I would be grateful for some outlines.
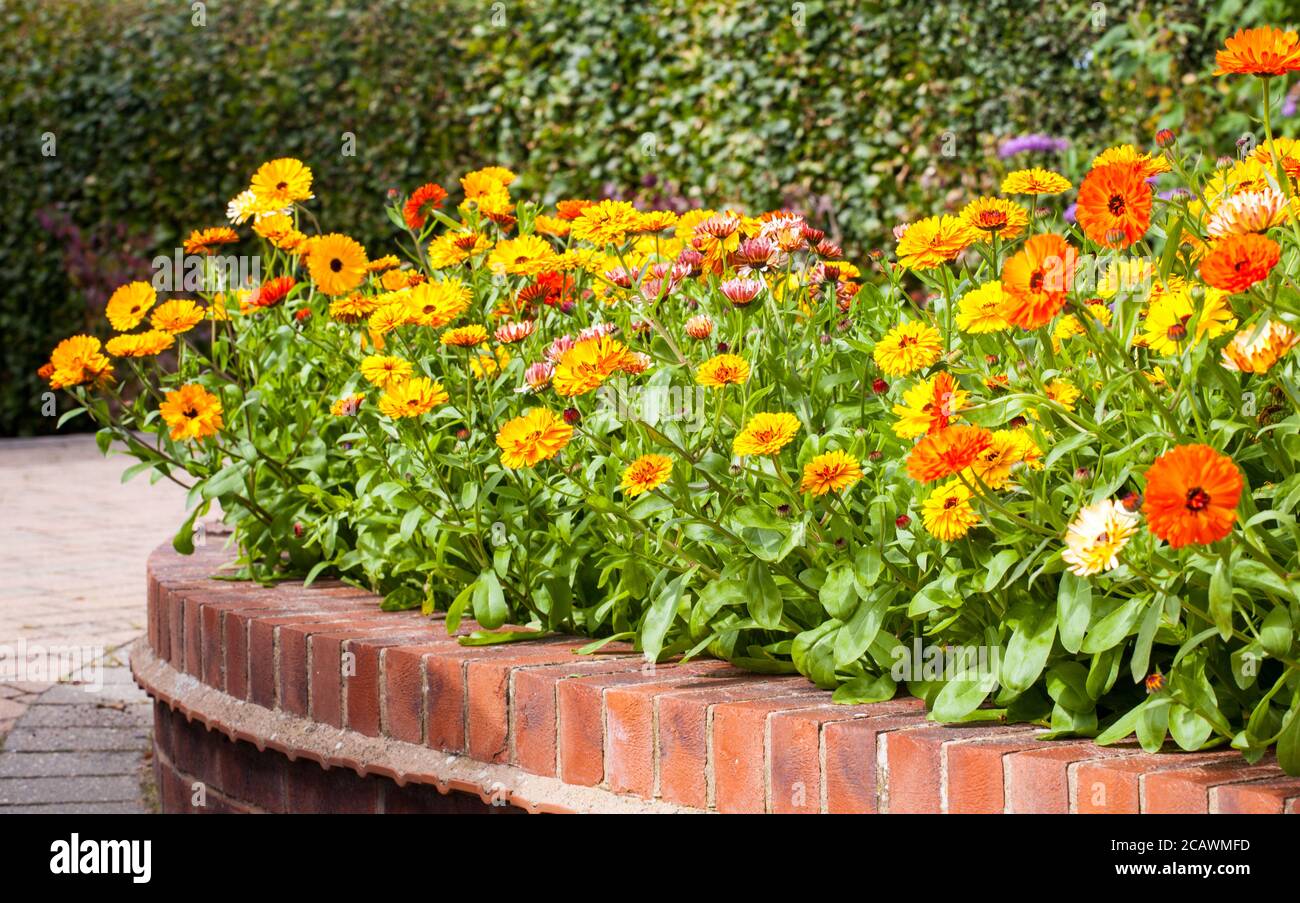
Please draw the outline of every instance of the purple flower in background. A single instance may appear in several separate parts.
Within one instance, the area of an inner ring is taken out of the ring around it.
[[[1290,117],[1295,115],[1297,111],[1298,102],[1300,102],[1300,94],[1297,90],[1300,85],[1291,88],[1286,95],[1280,109],[1281,115],[1285,117]]]
[[[1076,217],[1077,203],[1071,203],[1063,212],[1063,218],[1065,222],[1072,224],[1077,222]]]
[[[1003,141],[999,147],[998,154],[1003,160],[1024,153],[1063,153],[1068,147],[1068,139],[1055,138],[1039,133],[1035,133],[1014,137]]]

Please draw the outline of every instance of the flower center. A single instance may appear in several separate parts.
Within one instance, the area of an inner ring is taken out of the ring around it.
[[[343,264],[341,260],[335,258],[331,260],[329,265],[331,270],[336,273],[341,271],[343,268]]]
[[[1110,213],[1115,216],[1120,216],[1125,213],[1126,205],[1123,197],[1119,195],[1114,195],[1109,199],[1107,207]]]
[[[944,506],[943,506],[945,510],[950,509],[954,507],[958,504],[958,500],[954,497],[950,497],[944,501]]]
[[[184,416],[188,419],[192,419],[198,416],[198,410],[192,406],[187,408],[182,412]]]
[[[1211,498],[1209,494],[1200,487],[1194,487],[1187,492],[1186,499],[1186,509],[1194,513],[1201,511],[1208,507],[1211,502]]]

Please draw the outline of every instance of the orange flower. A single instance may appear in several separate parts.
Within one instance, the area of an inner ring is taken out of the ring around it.
[[[210,254],[215,245],[237,242],[239,237],[234,230],[228,227],[216,227],[199,230],[193,230],[188,238],[183,243],[185,254],[200,255]]]
[[[446,190],[436,183],[429,182],[416,189],[407,200],[403,208],[403,218],[409,228],[414,231],[419,231],[425,226],[432,211],[441,205],[447,196]]]
[[[1079,189],[1076,217],[1085,234],[1099,244],[1118,249],[1126,248],[1142,238],[1150,226],[1152,202],[1152,192],[1139,166],[1131,163],[1112,163],[1096,167],[1088,173]]]
[[[1029,238],[1020,251],[1005,262],[1001,277],[1002,287],[1007,299],[1003,315],[1008,322],[1026,329],[1035,329],[1048,323],[1060,310],[1072,285],[1077,261],[1077,251],[1061,235],[1043,234]]]
[[[908,475],[924,484],[957,474],[971,466],[980,454],[990,446],[993,437],[988,430],[978,427],[959,425],[949,427],[924,437],[912,450],[907,459]]]
[[[1240,472],[1231,458],[1206,445],[1194,444],[1178,446],[1157,458],[1145,475],[1147,486],[1143,507],[1152,533],[1176,549],[1191,544],[1209,544],[1225,537],[1231,532],[1243,483]]]
[[[1224,49],[1216,52],[1216,68],[1214,75],[1245,74],[1269,77],[1300,70],[1300,39],[1295,32],[1266,27],[1238,30],[1236,34],[1226,40]]]
[[[1201,262],[1200,275],[1208,285],[1233,294],[1244,291],[1252,285],[1266,278],[1280,259],[1281,248],[1276,242],[1265,236],[1253,233],[1242,235],[1232,235],[1215,242]]]

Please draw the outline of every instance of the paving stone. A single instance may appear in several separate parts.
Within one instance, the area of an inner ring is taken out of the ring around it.
[[[84,803],[58,803],[34,805],[20,805],[14,806],[0,805],[0,815],[15,814],[145,814],[149,812],[141,802],[133,801],[129,802],[99,803],[88,804]]]
[[[27,710],[18,722],[18,728],[40,728],[49,727],[70,728],[83,727],[126,728],[147,725],[150,719],[147,705],[131,704],[121,708],[93,705],[42,705],[39,701]]]
[[[141,793],[139,782],[135,775],[125,776],[82,777],[42,777],[0,778],[0,805],[38,804],[43,803],[88,804],[111,802],[125,802],[138,803]]]
[[[45,751],[25,752],[9,751],[0,755],[0,778],[75,776],[134,776],[140,767],[141,749],[134,749],[126,752],[49,752]]]
[[[143,748],[148,739],[148,731],[140,728],[97,728],[91,727],[69,728],[26,728],[18,726],[11,731],[5,742],[4,753],[16,752],[101,751],[125,751]]]

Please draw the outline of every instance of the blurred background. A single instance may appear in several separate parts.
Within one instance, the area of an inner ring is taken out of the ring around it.
[[[315,170],[313,209],[325,229],[352,233],[376,254],[390,251],[384,192],[436,180],[450,188],[466,169],[505,164],[520,174],[520,198],[617,196],[678,209],[734,203],[754,212],[787,205],[805,212],[845,245],[851,260],[891,244],[893,224],[959,206],[1013,169],[1042,164],[1077,177],[1097,151],[1121,140],[1151,147],[1155,130],[1167,126],[1209,158],[1231,154],[1253,127],[1253,80],[1212,77],[1214,50],[1236,28],[1289,22],[1295,5],[1287,0],[981,0],[977,2],[724,0],[470,2],[466,0],[209,0],[0,0],[0,208],[0,436],[50,433],[56,419],[40,416],[43,386],[34,373],[58,339],[77,332],[103,333],[102,307],[116,285],[148,275],[155,254],[171,254],[192,228],[223,224],[225,205],[263,160],[298,156]],[[1297,97],[1284,104],[1281,132],[1291,133]]]

